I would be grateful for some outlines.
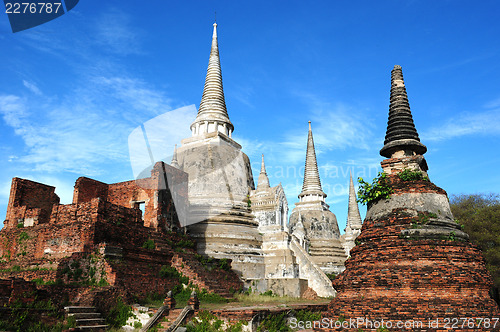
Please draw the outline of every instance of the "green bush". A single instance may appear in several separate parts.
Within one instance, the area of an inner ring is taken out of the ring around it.
[[[170,266],[163,265],[160,270],[159,273],[160,277],[167,278],[175,279],[179,280],[180,283],[184,284],[188,284],[189,282],[189,278],[184,276],[183,275],[183,274],[177,271],[174,267]]]
[[[218,332],[223,330],[227,332],[241,332],[242,328],[243,322],[239,322],[233,325],[229,325],[224,328],[223,327],[224,322],[216,317],[216,316],[207,311],[202,310],[198,314],[198,318],[191,321],[186,327],[188,332]]]
[[[228,301],[227,299],[215,293],[211,293],[209,292],[205,289],[204,288],[201,292],[197,292],[200,302],[209,303],[227,303]]]
[[[462,225],[461,227],[470,237],[470,241],[481,249],[485,259],[487,268],[493,277],[494,283],[494,287],[492,290],[492,294],[496,301],[500,304],[500,235],[500,198],[500,194],[490,193],[492,194],[472,194],[452,196],[450,200],[450,204],[451,210],[458,224]]]
[[[219,268],[223,270],[227,271],[231,270],[231,266],[228,259],[224,258],[219,261]]]
[[[401,172],[398,175],[399,178],[404,181],[416,181],[420,180],[429,181],[429,178],[423,175],[424,174],[420,171],[413,171],[409,169],[406,169]]]
[[[363,204],[367,204],[381,199],[385,199],[389,198],[393,191],[387,179],[387,173],[379,172],[377,176],[373,180],[371,184],[366,182],[360,177],[358,178],[358,182],[360,185],[358,191],[358,202]]]
[[[288,315],[285,311],[280,313],[272,313],[266,317],[262,323],[258,326],[257,332],[271,331],[276,332],[285,332],[292,331],[290,327],[287,324]]]
[[[108,325],[115,328],[119,328],[125,325],[127,320],[132,314],[132,308],[124,303],[121,297],[118,297],[115,306],[112,307],[106,317],[106,321]]]
[[[313,312],[309,310],[300,310],[296,312],[295,311],[294,316],[297,320],[298,321],[317,321],[321,320],[322,316],[320,312]]]

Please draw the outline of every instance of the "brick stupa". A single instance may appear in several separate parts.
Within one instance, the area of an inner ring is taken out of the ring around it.
[[[359,324],[345,325],[349,331],[376,331],[383,327],[396,331],[406,330],[417,331],[445,331],[452,328],[457,319],[456,331],[499,331],[500,323],[493,328],[495,321],[478,326],[480,319],[500,318],[498,306],[489,295],[492,279],[485,266],[485,262],[480,250],[469,242],[468,236],[453,219],[446,192],[427,179],[427,165],[423,155],[428,149],[421,143],[413,122],[400,66],[395,66],[392,72],[389,118],[385,142],[380,154],[386,158],[381,165],[393,192],[388,199],[382,199],[369,203],[366,217],[355,246],[351,251],[351,257],[345,262],[346,270],[332,282],[338,293],[329,306],[327,317],[347,322],[358,319]],[[403,181],[398,174],[407,169],[419,173],[425,178],[411,181]],[[466,324],[459,318],[472,318]],[[397,326],[398,322],[406,323],[407,327]],[[415,325],[408,322],[422,322],[421,326]],[[366,324],[369,319],[374,325]]]

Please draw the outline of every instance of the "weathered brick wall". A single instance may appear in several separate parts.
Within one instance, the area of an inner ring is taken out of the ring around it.
[[[171,253],[157,250],[152,250],[141,248],[137,248],[133,250],[124,250],[122,259],[112,260],[108,261],[111,268],[110,273],[115,273],[115,279],[114,286],[126,289],[126,291],[139,297],[156,294],[166,297],[166,293],[180,283],[179,279],[168,278],[160,275],[162,266],[169,266],[172,257]]]
[[[95,198],[102,198],[103,200],[107,200],[108,184],[92,179],[84,177],[81,177],[76,180],[74,189],[73,200],[73,204],[82,203],[87,202]]]
[[[156,186],[153,178],[146,178],[148,179],[135,180],[111,184],[108,186],[108,201],[117,205],[126,207],[139,209],[139,202],[144,202],[144,214],[142,217],[145,226],[155,226],[157,211],[155,199]]]
[[[7,229],[0,230],[0,256],[2,259],[0,265],[3,269],[17,265],[23,268],[35,269],[38,267],[49,267],[48,261],[55,261],[60,258],[68,256],[75,252],[79,252],[87,250],[93,245],[94,225],[89,222],[75,222],[64,224],[46,224],[23,228]]]
[[[73,222],[89,222],[96,219],[98,215],[99,209],[99,199],[94,199],[94,200],[82,203],[77,204],[59,205],[53,205],[52,212],[50,218],[50,223],[61,223],[61,224]]]
[[[4,260],[3,264],[14,265],[25,265],[34,260],[52,260],[70,256],[72,253],[87,251],[99,242],[113,241],[113,235],[108,235],[105,227],[99,227],[96,236],[96,225],[109,224],[116,234],[120,234],[119,238],[115,239],[115,243],[125,243],[139,236],[140,240],[132,241],[131,245],[141,246],[148,237],[149,231],[145,232],[140,222],[140,211],[115,205],[97,198],[82,204],[54,205],[51,217],[51,223],[19,228],[5,228],[0,231],[0,256]]]
[[[20,178],[13,178],[11,188],[9,201],[7,211],[6,219],[4,223],[4,228],[11,228],[15,227],[20,223],[24,223],[26,218],[32,219],[26,221],[31,224],[48,223],[53,204],[59,204],[59,198],[55,193],[55,188],[51,186]]]
[[[151,173],[151,177],[112,184],[108,185],[108,193],[107,200],[115,204],[127,207],[138,207],[138,202],[144,202],[144,214],[143,218],[145,226],[157,229],[166,229],[170,230],[179,229],[179,224],[178,213],[187,214],[188,190],[188,174],[182,171],[161,162],[156,164]],[[174,189],[176,197],[180,203],[175,206],[172,193]]]

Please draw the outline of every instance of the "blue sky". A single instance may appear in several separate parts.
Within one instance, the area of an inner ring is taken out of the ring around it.
[[[426,155],[431,180],[451,194],[500,191],[500,133],[500,1],[253,1],[103,1],[85,0],[65,15],[46,24],[18,33],[12,34],[5,12],[0,17],[0,136],[0,220],[4,219],[12,177],[22,177],[56,186],[63,203],[70,203],[74,181],[80,176],[87,176],[110,183],[133,179],[127,139],[134,128],[163,113],[193,104],[197,107],[201,98],[210,48],[214,10],[217,14],[220,55],[228,113],[235,128],[234,137],[251,159],[255,178],[259,172],[260,154],[264,152],[271,184],[283,183],[291,209],[301,188],[307,135],[307,122],[311,119],[322,181],[331,209],[337,216],[340,228],[345,228],[349,171],[369,179],[375,176],[382,158],[378,152],[383,145],[389,105],[390,71],[396,63],[402,66],[414,120],[422,142],[429,148]]]

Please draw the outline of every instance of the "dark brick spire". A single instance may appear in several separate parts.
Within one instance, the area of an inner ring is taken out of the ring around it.
[[[400,65],[395,65],[391,73],[391,89],[389,115],[387,130],[384,143],[384,147],[380,150],[380,154],[385,157],[390,158],[394,152],[402,150],[415,152],[417,154],[423,155],[427,150],[426,146],[421,143],[413,121],[403,77],[402,69]]]

